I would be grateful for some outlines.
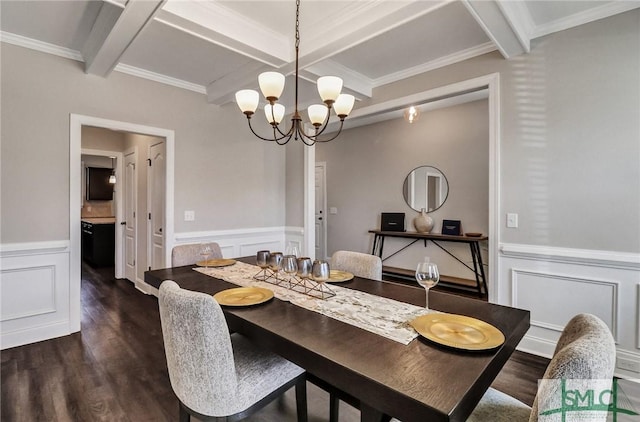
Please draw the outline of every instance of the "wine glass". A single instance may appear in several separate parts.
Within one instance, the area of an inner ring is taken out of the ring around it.
[[[286,248],[285,252],[285,256],[288,255],[292,255],[297,258],[299,256],[299,252],[298,248],[293,242],[289,242]]]
[[[415,278],[420,285],[425,288],[426,294],[426,301],[425,308],[429,311],[428,301],[428,297],[429,289],[436,285],[439,280],[439,274],[438,269],[436,264],[426,260],[418,264],[415,274]]]
[[[202,243],[200,248],[200,252],[199,252],[203,259],[205,268],[208,268],[208,257],[212,254],[212,250],[210,244],[208,243]]]

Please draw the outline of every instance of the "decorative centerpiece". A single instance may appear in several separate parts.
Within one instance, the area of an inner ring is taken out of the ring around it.
[[[298,258],[294,255],[284,255],[280,252],[258,251],[256,258],[256,263],[261,269],[254,277],[254,279],[287,288],[316,298],[325,299],[336,295],[324,282],[329,279],[330,273],[329,263],[325,261],[316,260],[312,262],[310,258],[306,257],[302,257]],[[288,277],[281,277],[280,271],[286,273]]]
[[[413,224],[416,231],[420,233],[430,233],[434,226],[434,222],[432,218],[427,214],[425,208],[422,208],[421,212],[413,220]]]

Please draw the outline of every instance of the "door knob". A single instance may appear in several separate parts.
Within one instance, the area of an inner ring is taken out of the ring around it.
[[[119,224],[122,225],[126,225],[126,221],[123,221]]]
[[[322,220],[322,217],[319,217],[318,220]]]
[[[162,233],[162,228],[159,228],[159,232]]]

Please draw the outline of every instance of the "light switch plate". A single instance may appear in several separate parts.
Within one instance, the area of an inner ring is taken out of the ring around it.
[[[330,207],[329,210],[329,214],[330,214],[334,215],[338,213],[338,211],[336,207]]]
[[[195,219],[195,211],[185,211],[184,214],[184,221],[194,221]]]
[[[510,228],[517,228],[518,226],[518,214],[514,213],[507,213],[507,227]]]

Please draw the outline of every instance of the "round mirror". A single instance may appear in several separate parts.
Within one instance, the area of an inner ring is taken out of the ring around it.
[[[412,209],[419,212],[424,208],[428,213],[436,210],[442,206],[446,200],[448,195],[448,182],[445,176],[441,171],[434,167],[428,166],[420,166],[411,171],[404,180],[403,189],[403,195],[406,202]]]

